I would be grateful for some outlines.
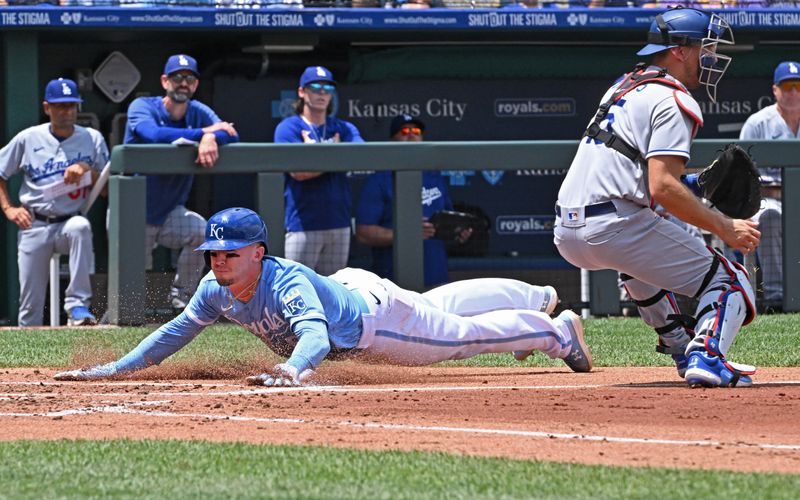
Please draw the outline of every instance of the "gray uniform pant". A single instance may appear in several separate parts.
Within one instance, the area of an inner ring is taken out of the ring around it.
[[[289,232],[285,234],[285,257],[305,265],[313,269],[319,274],[326,276],[333,274],[346,266],[349,257],[350,231],[349,227],[324,230]]]
[[[177,206],[169,214],[161,226],[151,225],[146,225],[145,261],[147,270],[152,268],[152,251],[157,244],[167,248],[180,250],[176,265],[176,271],[171,292],[171,297],[187,302],[194,293],[201,277],[205,264],[202,252],[194,252],[195,248],[203,243],[205,236],[206,220],[200,215],[181,206]]]
[[[761,233],[761,241],[757,253],[763,276],[764,290],[764,300],[783,300],[783,289],[782,216],[782,206],[781,201],[773,198],[765,198],[763,208],[754,216],[753,220],[759,223],[759,229]]]
[[[18,259],[20,286],[20,304],[18,322],[20,326],[39,326],[43,324],[44,306],[49,275],[49,260],[54,253],[69,254],[70,281],[65,293],[64,309],[68,311],[77,306],[89,306],[92,295],[90,279],[94,257],[91,225],[84,216],[75,216],[64,222],[50,224],[42,221],[34,220],[32,228],[18,231]]]
[[[557,216],[554,231],[554,241],[561,255],[573,265],[590,270],[613,269],[634,277],[625,284],[634,300],[644,300],[656,296],[662,289],[692,297],[696,295],[712,265],[713,255],[700,240],[675,224],[664,219],[648,208],[623,200],[614,200],[617,212],[589,217],[572,223],[579,227],[564,227],[562,216]],[[662,328],[671,323],[665,318],[678,311],[668,295],[647,308],[640,308],[643,320],[654,329]],[[724,266],[719,266],[703,292],[719,294],[719,292],[705,292],[714,288],[730,289],[730,277]],[[672,337],[667,339],[667,345],[684,344],[688,341],[681,328],[676,328]]]

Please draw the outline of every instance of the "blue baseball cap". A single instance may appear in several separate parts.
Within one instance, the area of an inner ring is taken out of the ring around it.
[[[424,132],[425,126],[424,122],[420,119],[413,116],[407,113],[403,113],[394,117],[390,125],[390,137],[395,135],[402,127],[408,124],[412,124],[418,127]]]
[[[300,87],[304,87],[310,83],[315,82],[328,82],[334,85],[337,84],[333,77],[332,73],[328,69],[321,66],[310,66],[305,69],[300,78],[299,85]]]
[[[83,102],[78,91],[77,85],[73,80],[62,78],[58,78],[49,82],[46,87],[44,100],[49,103],[55,103],[74,102],[79,103]]]
[[[192,72],[194,75],[199,77],[199,73],[197,63],[193,57],[183,54],[169,56],[164,68],[164,74],[168,76],[175,72],[184,70]]]
[[[779,63],[774,72],[774,84],[776,85],[785,80],[793,79],[800,80],[800,63],[791,61],[787,61]]]

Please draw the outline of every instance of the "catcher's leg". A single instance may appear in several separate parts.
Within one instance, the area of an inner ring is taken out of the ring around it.
[[[710,249],[715,257],[712,266],[707,275],[699,294],[696,329],[698,336],[687,345],[686,353],[689,358],[689,366],[686,376],[687,383],[692,386],[716,387],[721,386],[747,386],[752,384],[751,376],[755,371],[755,367],[731,362],[726,359],[729,350],[741,327],[751,322],[755,318],[754,294],[746,272],[742,266],[725,258],[720,252]]]
[[[694,335],[693,330],[687,326],[672,293],[636,279],[629,275],[621,273],[620,278],[628,294],[636,305],[644,322],[655,329],[658,339],[657,351],[666,354],[670,354],[675,362],[678,375],[684,377],[688,363],[685,351],[687,345]]]

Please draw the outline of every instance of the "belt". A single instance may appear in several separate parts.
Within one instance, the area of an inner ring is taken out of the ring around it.
[[[597,216],[616,212],[616,207],[613,202],[609,201],[601,203],[584,206],[584,216],[587,217]],[[555,207],[557,217],[561,215],[561,208],[557,203]]]
[[[78,214],[71,214],[60,216],[47,216],[36,213],[34,213],[34,219],[51,224],[56,223],[60,223],[64,222],[68,220]]]

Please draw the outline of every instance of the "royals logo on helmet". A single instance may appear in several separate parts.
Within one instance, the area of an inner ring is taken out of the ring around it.
[[[223,234],[224,226],[221,226],[215,223],[211,223],[209,226],[209,238],[213,237],[220,241],[224,239]]]

